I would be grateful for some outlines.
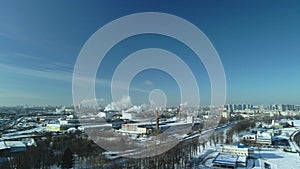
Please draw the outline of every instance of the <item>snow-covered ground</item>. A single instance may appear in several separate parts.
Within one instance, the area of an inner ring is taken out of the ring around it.
[[[260,159],[260,165],[263,169],[264,163],[265,161],[271,164],[271,168],[274,169],[299,169],[300,167],[300,158],[298,153],[293,153],[285,152],[281,150],[270,148],[264,148],[259,151],[257,149],[255,152],[256,157]]]

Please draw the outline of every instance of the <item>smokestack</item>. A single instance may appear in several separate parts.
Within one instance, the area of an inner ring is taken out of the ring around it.
[[[180,116],[181,106],[179,105],[177,114],[178,118],[177,121],[180,121],[181,117],[180,118],[181,114]]]
[[[159,120],[158,109],[156,109],[156,131],[159,131]]]

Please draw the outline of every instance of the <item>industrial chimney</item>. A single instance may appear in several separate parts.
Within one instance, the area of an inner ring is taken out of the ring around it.
[[[158,109],[156,107],[156,131],[159,132],[159,118]]]

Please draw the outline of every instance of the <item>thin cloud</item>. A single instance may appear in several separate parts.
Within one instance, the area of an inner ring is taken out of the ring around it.
[[[37,64],[39,66],[51,69],[60,69],[65,68],[63,69],[68,69],[72,70],[74,66],[74,65],[68,63],[62,62],[52,62],[42,63],[45,62],[42,57],[33,56],[25,53],[21,53],[17,52],[12,56],[17,57],[18,57],[19,60],[20,56],[22,59],[30,61],[34,61],[36,65]]]
[[[6,73],[6,76],[9,76],[11,74],[18,75],[22,75],[39,78],[44,79],[56,80],[61,81],[72,83],[72,80],[73,72],[64,71],[56,70],[39,70],[30,68],[18,67],[0,63],[0,67],[1,71]],[[96,81],[96,86],[99,85],[103,87],[110,87],[111,85],[111,80],[105,79],[101,79],[97,78]],[[134,87],[129,88],[131,91],[142,92],[148,93],[150,91]],[[80,76],[80,81],[89,81],[94,80],[90,77],[84,77]],[[117,83],[116,88],[121,89],[126,89],[126,87],[120,82],[121,83]],[[84,84],[86,83],[81,83]]]
[[[145,85],[153,87],[151,86],[154,86],[154,83],[153,82],[149,80],[145,80],[144,83]]]
[[[0,98],[5,98],[20,99],[41,99],[41,97],[32,93],[30,93],[22,91],[11,90],[9,91],[2,90],[0,94]]]
[[[41,58],[39,57],[34,56],[23,53],[16,52],[15,55],[15,56],[20,57],[24,58],[22,59],[33,60],[41,60]]]
[[[0,67],[2,72],[6,72],[8,77],[9,74],[22,75],[34,77],[46,79],[58,80],[62,81],[66,81],[70,82],[72,77],[72,73],[64,71],[52,70],[45,70],[47,71],[42,70],[38,70],[29,68],[12,66],[7,64],[1,64],[0,62]]]
[[[57,70],[57,69],[59,70],[63,69],[66,70],[73,71],[73,66],[71,64],[65,63],[55,62],[53,63],[42,63],[38,65],[42,67],[43,67],[49,70],[54,70],[52,69]]]

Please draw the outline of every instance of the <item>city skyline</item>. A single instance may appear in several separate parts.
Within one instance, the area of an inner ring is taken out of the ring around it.
[[[75,63],[81,49],[89,37],[101,27],[113,20],[126,15],[139,12],[162,12],[172,14],[184,18],[195,25],[206,34],[216,49],[222,62],[226,76],[227,86],[227,103],[242,103],[271,105],[281,103],[299,105],[300,83],[299,75],[300,51],[300,24],[298,20],[300,16],[300,3],[296,1],[283,2],[277,1],[254,1],[250,2],[230,1],[223,2],[215,1],[192,1],[188,3],[177,1],[158,1],[146,2],[135,1],[131,3],[120,1],[105,2],[93,1],[87,5],[83,0],[72,4],[65,1],[47,2],[32,1],[22,2],[6,2],[2,1],[0,7],[0,106],[29,105],[72,105],[72,75]],[[208,105],[210,101],[210,85],[207,73],[202,63],[190,49],[184,44],[168,37],[148,34],[131,37],[122,41],[111,49],[105,57],[98,70],[96,84],[96,95],[105,105],[111,102],[110,90],[111,78],[118,64],[127,56],[133,52],[146,48],[160,48],[171,51],[185,61],[196,77],[200,93],[201,105]],[[180,98],[179,88],[172,76],[157,70],[147,70],[138,74],[131,83],[130,94],[133,104],[148,103],[148,95],[151,90],[158,88],[164,90],[167,96],[169,105],[178,105]]]

